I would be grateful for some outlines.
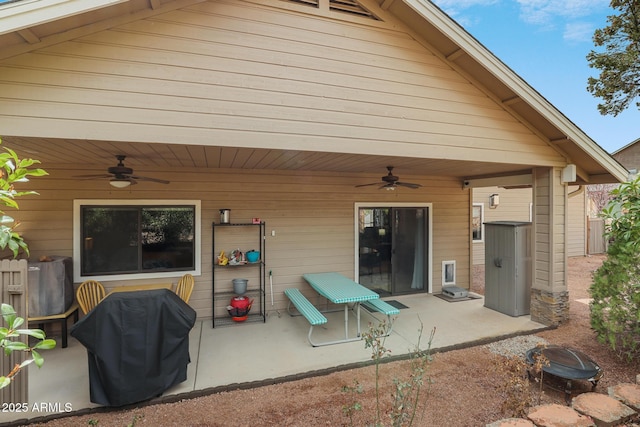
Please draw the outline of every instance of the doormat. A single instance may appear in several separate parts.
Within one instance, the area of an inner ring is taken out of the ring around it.
[[[397,300],[385,300],[385,302],[397,309],[405,309],[410,308]],[[378,312],[375,310],[370,308],[365,305],[361,305],[368,311],[373,313],[374,312]]]
[[[477,294],[470,293],[469,292],[467,297],[453,298],[449,296],[442,294],[434,294],[434,296],[439,298],[448,302],[456,302],[473,300],[482,298],[482,296]]]

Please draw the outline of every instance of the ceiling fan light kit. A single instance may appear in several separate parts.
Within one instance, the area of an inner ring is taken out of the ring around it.
[[[137,183],[139,181],[147,181],[165,184],[169,184],[169,181],[155,178],[134,175],[133,169],[125,166],[124,161],[126,157],[125,155],[115,155],[116,159],[118,160],[118,164],[113,167],[109,167],[106,174],[92,175],[84,175],[76,176],[76,178],[89,179],[108,179],[111,186],[121,189]]]
[[[131,185],[131,182],[127,180],[113,179],[111,180],[110,181],[110,185],[116,188],[125,188]]]

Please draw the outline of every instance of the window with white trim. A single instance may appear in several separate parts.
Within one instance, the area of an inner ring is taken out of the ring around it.
[[[187,273],[200,273],[200,203],[179,201],[131,201],[75,201],[74,206],[74,266],[77,273],[76,279],[116,280],[125,278],[129,279],[178,276]]]
[[[474,203],[472,207],[472,238],[473,242],[484,242],[484,203]]]

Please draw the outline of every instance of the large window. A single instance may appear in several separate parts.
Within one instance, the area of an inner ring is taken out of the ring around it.
[[[199,226],[199,203],[157,201],[125,202],[76,201],[74,211],[76,219],[74,252],[77,280],[99,277],[99,280],[109,280],[176,276],[189,272],[199,272],[199,249],[200,245]]]

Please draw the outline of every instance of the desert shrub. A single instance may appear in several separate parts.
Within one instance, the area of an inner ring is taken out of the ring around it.
[[[501,357],[497,362],[497,369],[506,374],[506,380],[502,387],[504,398],[501,408],[503,414],[508,417],[518,417],[525,418],[530,408],[535,405],[540,405],[542,401],[544,374],[543,368],[549,365],[549,360],[540,353],[533,356],[533,363],[528,363],[524,358],[519,356],[513,357]],[[544,347],[544,345],[539,345],[539,347]]]
[[[393,387],[391,408],[388,412],[393,427],[410,426],[414,425],[420,404],[426,409],[426,401],[431,381],[427,371],[432,360],[431,349],[435,333],[435,327],[431,330],[426,349],[421,349],[421,343],[423,335],[423,325],[421,321],[418,333],[418,341],[414,349],[409,353],[408,358],[410,366],[410,373],[407,379],[393,378]],[[379,368],[383,359],[391,354],[391,350],[385,347],[386,338],[392,326],[383,321],[377,325],[370,324],[368,330],[362,334],[366,349],[371,349],[371,357],[375,366],[375,395],[376,399],[375,420],[372,425],[376,427],[386,426],[382,416],[381,391],[380,382],[381,376]],[[362,404],[356,400],[342,406],[343,414],[349,417],[350,425],[354,425],[353,416],[355,412],[364,410]],[[341,391],[354,395],[360,395],[363,391],[363,386],[355,379],[353,386],[343,386]]]
[[[630,182],[623,184],[611,192],[614,198],[601,213],[608,225],[606,235],[610,242],[607,252],[607,258],[594,274],[590,292],[593,300],[590,306],[592,327],[595,331],[599,341],[608,345],[622,357],[630,360],[640,355],[640,177]]]

